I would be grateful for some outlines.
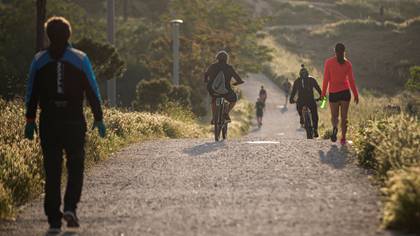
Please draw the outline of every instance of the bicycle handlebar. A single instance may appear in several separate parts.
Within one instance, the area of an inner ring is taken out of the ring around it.
[[[238,81],[231,84],[234,86],[236,86],[244,83],[244,81]]]

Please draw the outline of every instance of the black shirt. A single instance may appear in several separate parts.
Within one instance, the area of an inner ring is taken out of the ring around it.
[[[304,103],[313,102],[315,101],[313,91],[314,87],[318,92],[321,96],[321,90],[316,80],[312,77],[301,79],[303,78],[297,78],[293,84],[292,92],[290,97],[290,101],[293,101],[296,94],[297,92],[298,96],[297,102],[300,103]]]
[[[231,85],[231,79],[234,78],[237,82],[242,81],[242,80],[231,65],[224,63],[217,62],[209,66],[209,67],[205,73],[205,77],[206,81],[209,77],[211,79],[208,81],[212,81],[217,75],[220,71],[223,71],[225,78],[226,85],[225,85],[228,90],[232,90]]]

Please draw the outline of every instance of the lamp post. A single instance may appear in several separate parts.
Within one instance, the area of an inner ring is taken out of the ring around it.
[[[113,45],[114,45],[115,41],[115,0],[108,0],[107,3],[107,15],[108,13],[107,22],[107,38],[109,43]],[[116,79],[114,78],[110,78],[112,79],[107,80],[107,92],[109,103],[112,107],[117,105],[116,86]]]
[[[179,48],[180,44],[179,39],[179,30],[180,26],[183,22],[183,20],[179,19],[173,19],[175,20],[171,20],[172,31],[173,49],[173,71],[172,80],[174,85],[177,86],[179,85],[179,72],[180,68],[179,63]]]

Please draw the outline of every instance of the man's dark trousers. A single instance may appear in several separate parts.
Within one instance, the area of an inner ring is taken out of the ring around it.
[[[60,211],[61,199],[61,181],[63,157],[63,151],[65,151],[66,157],[67,179],[67,183],[64,200],[64,211],[76,211],[77,205],[80,200],[83,182],[84,164],[84,158],[85,154],[84,150],[86,127],[85,121],[68,122],[70,121],[61,122],[56,120],[44,118],[41,113],[40,124],[40,134],[44,165],[45,175],[45,192],[44,207],[45,213],[51,226],[60,228],[61,224],[62,212]]]

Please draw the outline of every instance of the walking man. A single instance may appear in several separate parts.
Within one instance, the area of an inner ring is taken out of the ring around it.
[[[285,105],[283,105],[287,108],[288,99],[290,91],[292,86],[290,82],[289,83],[289,79],[285,79],[287,80],[283,83],[283,90],[285,94]]]
[[[27,87],[26,102],[26,117],[25,138],[32,140],[36,126],[35,122],[38,104],[40,108],[39,129],[45,175],[45,190],[44,209],[50,227],[47,234],[52,235],[61,233],[62,217],[67,223],[67,227],[79,227],[79,222],[76,213],[77,205],[80,200],[83,182],[84,164],[84,151],[86,124],[83,108],[83,101],[86,96],[94,116],[94,128],[98,128],[100,137],[105,137],[106,130],[103,120],[99,90],[91,64],[86,54],[76,49],[72,48],[68,42],[71,35],[71,25],[64,17],[52,17],[45,24],[45,30],[51,43],[47,49],[36,54],[31,65]],[[67,184],[65,191],[63,214],[60,208],[61,202],[61,183],[63,156],[63,149],[66,154]]]

